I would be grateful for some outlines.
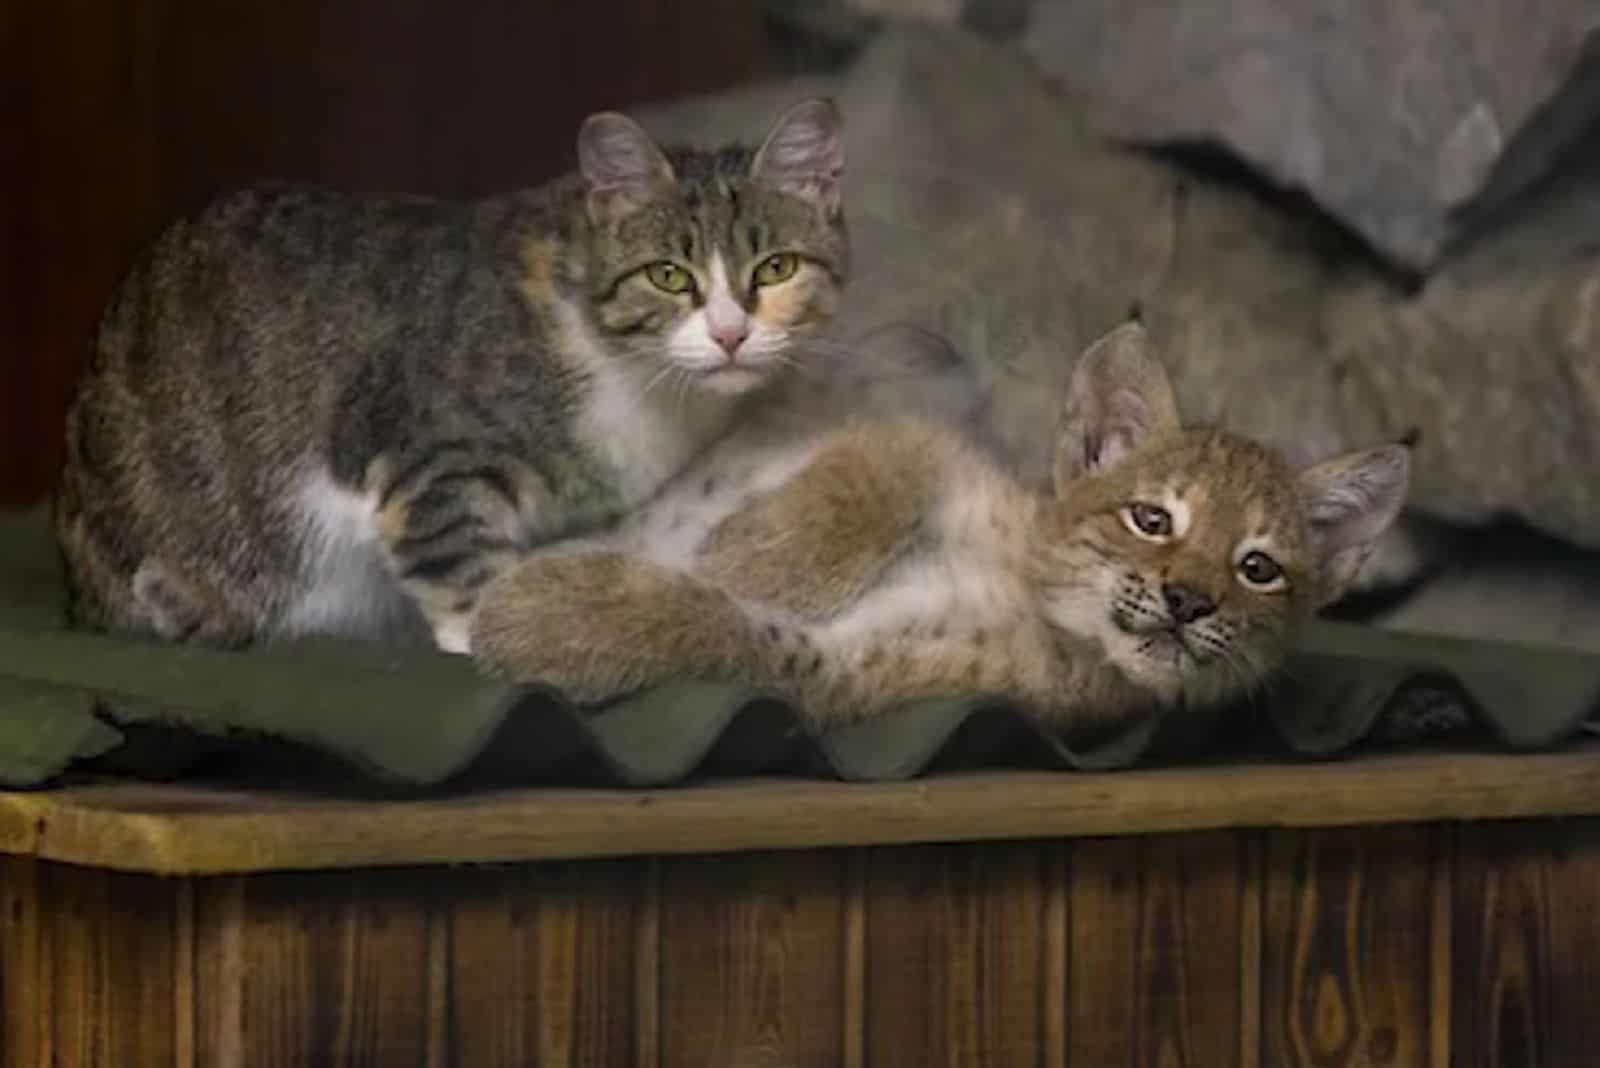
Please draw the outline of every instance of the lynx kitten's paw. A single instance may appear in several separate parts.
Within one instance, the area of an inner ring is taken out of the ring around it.
[[[615,552],[551,552],[538,554],[491,584],[485,591],[470,635],[473,653],[487,669],[519,681],[554,686],[576,701],[592,704],[646,687],[687,678],[722,678],[737,670],[750,647],[750,626],[740,611],[725,595],[681,573]]]

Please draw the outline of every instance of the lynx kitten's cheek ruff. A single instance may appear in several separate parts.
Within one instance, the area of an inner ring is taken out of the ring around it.
[[[752,457],[715,449],[605,543],[536,553],[489,587],[471,631],[474,652],[488,668],[520,680],[555,685],[581,701],[600,702],[642,687],[688,678],[734,680],[787,693],[817,724],[880,715],[914,700],[998,696],[1069,732],[1110,731],[1162,709],[1226,700],[1257,686],[1284,657],[1299,625],[1342,592],[1404,503],[1409,453],[1399,445],[1357,452],[1299,471],[1256,442],[1216,429],[1182,428],[1166,374],[1137,324],[1127,324],[1093,344],[1074,369],[1059,425],[1052,493],[1027,492],[946,425],[884,418]]]
[[[225,198],[169,228],[138,261],[107,311],[70,415],[56,523],[69,574],[72,619],[80,625],[229,644],[314,632],[425,640],[464,653],[480,588],[536,545],[604,525],[650,496],[808,357],[809,337],[830,320],[850,259],[839,193],[842,162],[840,119],[832,103],[812,99],[784,113],[758,147],[665,151],[623,115],[593,115],[577,135],[578,170],[541,188],[467,204],[264,186]]]

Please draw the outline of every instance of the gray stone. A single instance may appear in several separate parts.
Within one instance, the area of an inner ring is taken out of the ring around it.
[[[1578,72],[1586,43],[1600,25],[1600,4],[1592,0],[1543,0],[1532,10],[1524,0],[1400,0],[1355,4],[1337,0],[1036,0],[1022,46],[1051,76],[1095,101],[1106,131],[1141,142],[1217,140],[1278,181],[1303,190],[1392,259],[1413,269],[1432,266],[1456,234],[1458,215],[1474,201],[1499,199],[1542,173],[1589,121],[1600,115],[1600,84]],[[1564,87],[1574,95],[1556,103]]]
[[[1600,20],[1598,0],[1543,0],[1532,9],[1522,0],[1396,0],[1354,4],[1340,0],[964,0],[840,0],[859,10],[956,22],[1014,40],[1046,73],[1093,105],[1095,127],[1121,139],[1142,143],[1218,142],[1278,182],[1304,191],[1399,266],[1423,270],[1437,263],[1473,216],[1539,177],[1600,113],[1600,69],[1592,48]]]
[[[1186,414],[1265,438],[1305,461],[1341,449],[1418,432],[1412,505],[1427,517],[1468,524],[1511,515],[1567,541],[1600,549],[1600,289],[1600,253],[1580,245],[1550,258],[1515,249],[1515,228],[1410,291],[1307,219],[1226,184],[1201,181],[1170,164],[1097,138],[1070,98],[1053,89],[1006,50],[961,31],[924,24],[895,24],[885,29],[845,75],[685,101],[646,115],[659,130],[679,135],[759,133],[773,111],[800,94],[827,90],[840,98],[848,131],[847,197],[860,256],[839,329],[849,336],[898,320],[940,332],[981,365],[993,394],[997,434],[1025,474],[1042,473],[1058,400],[1075,354],[1137,306],[1170,365]]]

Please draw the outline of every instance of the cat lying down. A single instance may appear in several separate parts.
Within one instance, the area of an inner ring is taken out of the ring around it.
[[[1356,452],[1296,472],[1265,446],[1222,430],[1180,427],[1172,388],[1141,327],[1130,322],[1091,345],[1074,370],[1059,423],[1052,493],[1026,490],[952,428],[911,418],[867,421],[756,457],[722,448],[708,455],[610,539],[540,551],[487,587],[471,633],[472,652],[487,669],[523,682],[552,685],[580,702],[598,703],[653,685],[690,678],[744,683],[785,696],[817,727],[874,717],[919,700],[980,696],[1005,700],[1052,727],[1079,733],[1112,731],[1154,712],[1227,700],[1257,687],[1283,660],[1301,623],[1340,594],[1401,508],[1408,482],[1409,452],[1398,444]]]

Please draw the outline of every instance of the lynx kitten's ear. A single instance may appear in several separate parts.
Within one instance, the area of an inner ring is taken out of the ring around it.
[[[792,106],[777,122],[752,160],[751,179],[814,201],[825,216],[834,217],[840,210],[839,184],[843,171],[842,117],[832,100],[816,98]]]
[[[1349,588],[1380,538],[1400,513],[1408,491],[1410,454],[1404,445],[1390,445],[1349,454],[1314,465],[1300,474],[1299,482],[1315,544],[1323,588],[1323,604],[1332,603]]]
[[[579,168],[588,189],[588,208],[591,220],[598,225],[610,223],[638,209],[663,188],[676,181],[673,169],[664,153],[635,121],[621,114],[608,112],[591,115],[582,125],[578,137]]]
[[[1149,353],[1147,333],[1139,323],[1130,321],[1110,331],[1082,353],[1073,371],[1059,424],[1054,463],[1054,482],[1058,496],[1072,480],[1112,466],[1146,441],[1178,431],[1179,423],[1176,402],[1165,368]]]

